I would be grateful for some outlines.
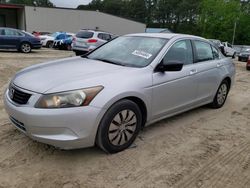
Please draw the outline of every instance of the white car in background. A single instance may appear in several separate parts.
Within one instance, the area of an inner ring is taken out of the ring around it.
[[[109,33],[97,30],[96,30],[83,29],[78,32],[73,40],[72,44],[72,48],[76,55],[82,55],[87,53],[93,50],[107,42],[117,37],[116,35]]]
[[[39,36],[39,37],[41,40],[41,42],[43,47],[52,48],[53,47],[53,43],[55,38],[58,34],[58,32],[52,34]]]
[[[236,55],[236,51],[231,44],[227,42],[223,42],[225,55],[230,57],[235,58]]]

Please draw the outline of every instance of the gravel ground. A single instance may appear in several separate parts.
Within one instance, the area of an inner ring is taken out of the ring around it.
[[[105,187],[109,188],[116,187],[178,187],[182,188],[209,187],[229,187],[233,188],[250,187],[250,71],[245,70],[245,63],[235,62],[237,70],[236,82],[224,107],[218,110],[202,107],[162,121],[144,129],[135,143],[135,147],[114,155],[108,155],[97,148],[92,148],[68,151],[63,151],[47,145],[35,142],[28,138],[12,127],[4,110],[2,99],[0,102],[0,187],[47,187],[62,187],[66,188],[75,187]],[[23,54],[15,52],[0,52],[0,98],[1,98],[9,80],[19,70],[30,65],[54,59],[73,56],[73,52],[48,50],[44,49],[39,51],[35,51],[30,54]]]

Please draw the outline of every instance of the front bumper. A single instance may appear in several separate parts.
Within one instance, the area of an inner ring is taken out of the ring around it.
[[[95,142],[95,138],[97,131],[99,123],[104,113],[104,110],[94,107],[89,106],[85,107],[68,108],[60,109],[40,109],[34,108],[32,104],[39,96],[31,97],[27,105],[17,105],[8,97],[8,89],[4,96],[4,102],[5,108],[10,117],[12,124],[19,130],[25,134],[29,137],[40,142],[55,146],[64,149],[74,149],[87,147],[94,146]],[[39,93],[34,95],[40,95]]]

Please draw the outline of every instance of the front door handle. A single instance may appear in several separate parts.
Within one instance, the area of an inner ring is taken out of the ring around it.
[[[197,69],[193,69],[190,71],[190,75],[193,75],[197,73],[198,72]]]

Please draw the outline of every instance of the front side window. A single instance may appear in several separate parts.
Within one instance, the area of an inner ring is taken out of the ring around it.
[[[194,45],[196,52],[196,62],[200,62],[207,61],[215,59],[214,58],[212,50],[211,45],[205,42],[201,41],[194,41]]]
[[[165,44],[167,43],[168,39],[151,37],[123,36],[125,37],[120,37],[116,39],[115,39],[94,51],[89,55],[88,54],[87,58],[92,59],[99,60],[110,63],[117,64],[125,66],[138,67],[144,67],[150,64],[158,54]]]
[[[165,64],[174,63],[181,63],[185,65],[194,63],[193,62],[193,55],[191,41],[189,40],[183,40],[175,43],[169,50],[165,56],[163,60],[164,65]]]

